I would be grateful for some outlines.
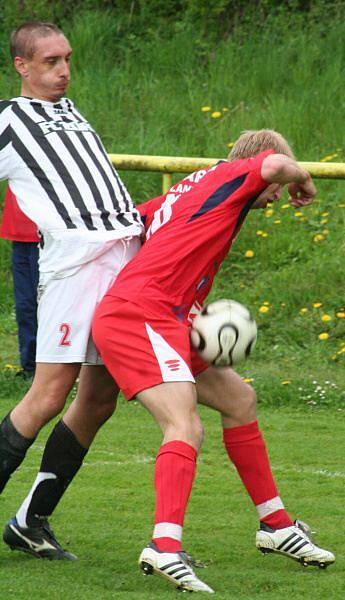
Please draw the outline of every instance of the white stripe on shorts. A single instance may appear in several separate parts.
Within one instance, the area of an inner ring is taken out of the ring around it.
[[[183,381],[190,381],[194,383],[195,380],[188,366],[182,358],[164,339],[161,335],[154,331],[148,323],[145,323],[146,329],[160,368],[164,382]]]
[[[258,512],[259,518],[262,519],[271,514],[279,510],[284,509],[284,505],[282,501],[279,496],[278,496],[269,500],[258,505],[256,505],[256,508]]]
[[[182,526],[172,523],[166,522],[162,522],[155,525],[152,538],[156,538],[167,537],[180,541],[182,540],[182,530],[183,532]]]

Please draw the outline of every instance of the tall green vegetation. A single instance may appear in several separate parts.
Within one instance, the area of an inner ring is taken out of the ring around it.
[[[11,3],[0,3],[4,26],[0,36],[0,49],[6,53],[10,28],[16,26],[19,4],[23,20],[29,17],[56,20],[65,29],[74,49],[70,95],[100,133],[109,152],[122,153],[224,157],[229,150],[228,146],[244,129],[267,127],[278,129],[290,141],[299,160],[317,161],[327,156],[336,161],[345,161],[344,135],[345,103],[343,91],[345,23],[345,6],[343,2],[278,2],[273,0],[259,3],[218,0],[210,4],[203,1],[88,1],[71,3],[15,0]],[[314,206],[301,212],[279,207],[273,214],[256,212],[251,215],[217,281],[213,296],[234,297],[252,307],[260,326],[259,344],[255,355],[243,371],[259,379],[267,396],[270,392],[261,367],[274,379],[299,381],[323,373],[340,380],[345,319],[336,315],[344,313],[345,290],[343,280],[345,182],[317,182],[320,196]],[[134,198],[139,202],[160,193],[160,175],[121,172]],[[0,324],[7,337],[1,346],[6,347],[9,334],[14,335],[14,320],[9,318],[12,307],[11,285],[2,283],[0,302],[3,308]],[[0,68],[1,97],[17,95],[18,83],[5,53]],[[0,258],[3,274],[9,274],[8,249],[4,242],[0,248]],[[283,397],[296,397],[296,387],[286,384]],[[269,302],[267,313],[259,311],[264,302]],[[246,250],[252,250],[254,257],[246,258]],[[328,339],[320,340],[318,335],[328,333]],[[328,321],[322,320],[325,314],[332,318]]]

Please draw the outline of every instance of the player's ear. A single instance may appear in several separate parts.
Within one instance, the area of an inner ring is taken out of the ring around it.
[[[15,69],[21,77],[27,77],[28,73],[28,63],[27,59],[24,58],[19,56],[15,56],[13,63]]]

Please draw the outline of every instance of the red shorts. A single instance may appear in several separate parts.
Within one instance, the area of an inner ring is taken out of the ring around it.
[[[107,294],[98,306],[94,318],[92,334],[95,343],[105,365],[118,385],[122,390],[127,399],[131,399],[139,392],[164,382],[195,381],[194,377],[209,367],[193,350],[190,343],[190,328],[187,323],[179,321],[174,315],[167,312],[162,316],[162,311],[153,307],[149,310],[131,302]]]

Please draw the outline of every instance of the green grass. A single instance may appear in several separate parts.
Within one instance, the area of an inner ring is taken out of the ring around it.
[[[277,598],[344,599],[343,500],[344,478],[343,455],[345,320],[336,315],[343,312],[345,299],[344,262],[345,181],[317,181],[318,200],[298,216],[293,208],[275,207],[273,214],[253,210],[215,282],[211,298],[230,297],[249,305],[259,325],[258,345],[251,359],[238,372],[252,380],[259,397],[261,418],[280,489],[288,509],[316,527],[320,543],[338,553],[337,564],[325,572],[304,568],[279,556],[260,557],[253,544],[257,517],[222,449],[217,415],[202,409],[207,434],[186,521],[185,546],[193,554],[213,562],[201,577],[217,589],[217,598]],[[124,153],[222,157],[228,153],[228,145],[244,129],[266,127],[278,129],[290,140],[299,160],[314,161],[333,153],[335,161],[345,161],[343,130],[345,111],[343,92],[345,18],[329,14],[326,4],[319,20],[297,15],[269,18],[263,27],[239,27],[215,44],[205,40],[198,31],[178,24],[163,36],[151,29],[141,38],[136,32],[124,35],[110,12],[77,12],[65,28],[74,48],[70,94],[101,135],[109,152]],[[143,579],[136,566],[137,557],[150,536],[153,509],[152,464],[160,439],[157,428],[138,404],[121,404],[119,412],[102,430],[79,475],[52,520],[59,538],[81,557],[77,564],[51,564],[0,549],[0,598],[37,599],[45,595],[52,599],[137,598],[170,598],[177,593],[160,579]],[[26,388],[5,365],[18,365],[17,344],[10,271],[10,244],[0,242],[0,392],[2,416],[19,400]],[[21,469],[0,500],[2,521],[13,515],[37,471],[46,433],[42,433]],[[140,202],[161,192],[161,175],[121,172],[134,199]],[[9,69],[0,68],[2,98],[18,95],[18,80]],[[268,313],[259,312],[264,302],[270,303]],[[214,110],[221,110],[221,119],[211,118]],[[251,260],[244,256],[249,248],[255,253]],[[320,341],[319,333],[328,333],[328,340]],[[203,114],[200,108],[207,105],[213,110]],[[321,321],[324,314],[332,316],[330,322]]]
[[[277,556],[262,556],[255,548],[256,513],[223,449],[218,415],[202,407],[201,414],[206,430],[206,437],[199,461],[197,475],[185,523],[184,546],[195,556],[210,563],[207,569],[197,573],[216,589],[217,597],[249,599],[264,596],[275,600],[279,598],[342,599],[344,595],[344,575],[345,565],[343,545],[344,514],[342,501],[345,475],[343,461],[343,414],[336,410],[305,409],[297,411],[289,406],[278,411],[264,406],[261,410],[261,425],[264,431],[280,493],[292,515],[309,521],[318,533],[318,542],[337,553],[337,564],[325,571],[312,568],[305,569],[293,561]],[[78,555],[79,561],[75,563],[52,563],[38,560],[20,553],[12,553],[3,545],[0,549],[1,578],[0,583],[0,598],[36,599],[42,597],[84,599],[124,597],[133,598],[171,598],[177,595],[175,589],[159,578],[143,578],[136,564],[141,548],[150,540],[154,503],[152,478],[155,452],[160,442],[160,435],[148,414],[137,403],[125,404],[122,400],[116,416],[104,426],[93,446],[77,479],[66,494],[52,521],[57,535],[66,547]],[[22,467],[1,497],[1,515],[3,522],[14,514],[35,476],[47,432],[41,434]],[[8,391],[2,403],[4,411],[9,409],[13,402]]]

